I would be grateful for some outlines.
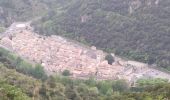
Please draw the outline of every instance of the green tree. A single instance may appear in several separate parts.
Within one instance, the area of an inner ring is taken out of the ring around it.
[[[110,54],[106,56],[105,59],[106,60],[108,61],[108,65],[109,63],[111,66],[114,61],[114,57]]]

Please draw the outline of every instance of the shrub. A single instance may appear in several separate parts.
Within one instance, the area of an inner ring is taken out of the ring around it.
[[[32,72],[33,77],[40,79],[45,80],[47,76],[45,73],[45,72],[43,68],[40,64],[36,64],[38,65],[35,65],[35,67]]]
[[[70,76],[71,75],[69,70],[64,70],[62,73],[63,76]]]

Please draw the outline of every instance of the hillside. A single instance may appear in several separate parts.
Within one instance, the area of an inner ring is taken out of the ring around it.
[[[144,62],[149,64],[153,64],[155,63],[159,66],[165,68],[169,70],[170,68],[170,53],[169,51],[170,47],[169,43],[170,37],[169,35],[170,31],[170,11],[170,4],[169,0],[130,0],[132,1],[126,0],[109,0],[106,2],[102,0],[73,0],[69,5],[63,2],[62,6],[57,9],[51,9],[48,14],[39,21],[34,23],[34,25],[39,33],[49,35],[55,34],[65,36],[77,40],[86,44],[93,45],[97,46],[97,47],[109,52],[114,52],[118,55],[130,58],[135,60]],[[58,3],[58,0],[52,1],[51,5],[53,6]]]
[[[26,100],[30,100],[32,99],[28,96],[30,95],[34,95],[33,92],[34,91],[34,87],[36,87],[36,85],[40,85],[38,81],[32,78],[19,73],[14,70],[10,69],[7,69],[1,62],[0,69],[0,85],[1,83],[0,88],[0,100],[24,100],[22,99]]]
[[[170,100],[170,35],[170,1],[168,0],[0,0],[0,100]]]
[[[0,28],[3,27],[7,27],[13,23],[13,22],[18,21],[22,21],[29,20],[37,16],[39,16],[45,14],[47,9],[46,10],[46,5],[44,3],[40,2],[42,0],[0,0]]]

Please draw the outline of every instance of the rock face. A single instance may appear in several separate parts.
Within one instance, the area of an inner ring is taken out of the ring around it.
[[[68,70],[72,73],[72,77],[79,78],[87,78],[91,76],[93,76],[97,78],[98,79],[125,79],[131,82],[135,81],[140,78],[143,77],[156,77],[165,78],[169,79],[170,75],[167,74],[154,69],[149,68],[147,64],[144,64],[139,62],[131,61],[126,61],[118,57],[117,57],[113,54],[115,58],[115,63],[114,61],[113,65],[109,65],[104,59],[106,54],[102,51],[101,50],[97,50],[94,46],[90,48],[81,45],[59,36],[41,36],[31,31],[30,31],[28,27],[25,27],[25,29],[16,27],[19,24],[13,24],[5,34],[2,38],[1,36],[0,46],[1,46],[5,47],[14,52],[15,52],[22,57],[26,58],[31,61],[38,62],[36,63],[41,63],[45,70],[48,74],[62,73],[63,71],[67,69]]]

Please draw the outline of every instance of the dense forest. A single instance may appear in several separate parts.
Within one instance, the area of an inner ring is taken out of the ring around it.
[[[50,6],[50,10],[47,15],[43,17],[40,21],[35,22],[34,25],[37,31],[41,34],[49,35],[54,34],[60,35],[74,39],[86,44],[91,45],[95,45],[95,46],[108,52],[113,52],[118,55],[132,59],[150,64],[158,64],[156,65],[170,70],[170,44],[169,46],[170,40],[170,9],[169,4],[170,6],[170,1],[168,0],[124,0],[106,0],[108,1],[100,0],[71,0],[68,5],[67,0],[62,2],[59,0],[52,0],[53,3],[45,3]],[[60,4],[60,6],[55,6],[55,4]]]
[[[0,48],[0,100],[166,100],[170,99],[170,85],[167,80],[161,79],[139,79],[136,84],[135,87],[129,87],[129,84],[124,80],[105,80],[101,81],[97,80],[92,77],[87,80],[76,79],[72,79],[67,76],[58,76],[60,75],[53,76],[49,76],[45,75],[41,67],[37,69],[37,67],[28,63],[28,62],[22,59],[18,60],[15,58],[19,58],[16,55],[4,49]],[[28,66],[33,66],[35,67],[30,67],[28,71]],[[15,62],[16,64],[13,63]]]
[[[43,3],[39,2],[42,0],[0,0],[0,29],[1,31],[1,27],[7,27],[13,23],[13,22],[18,21],[27,21],[33,19],[35,17],[40,16],[46,13],[46,7]]]

